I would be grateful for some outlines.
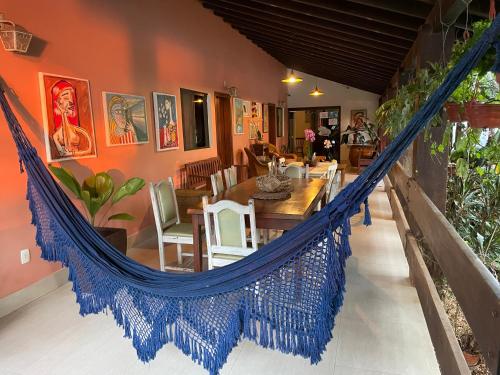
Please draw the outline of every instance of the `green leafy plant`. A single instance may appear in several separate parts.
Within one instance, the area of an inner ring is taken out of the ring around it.
[[[66,187],[82,202],[86,212],[87,218],[93,226],[95,224],[96,216],[101,209],[109,202],[108,207],[108,211],[117,203],[126,197],[133,195],[143,188],[145,184],[144,180],[138,177],[134,177],[124,182],[119,188],[115,190],[115,185],[111,176],[105,172],[100,172],[89,176],[80,184],[71,171],[65,168],[50,165],[49,167],[52,172],[59,180]],[[122,212],[107,217],[107,221],[112,220],[127,220],[129,221],[135,219],[132,215]]]
[[[500,131],[466,128],[461,130],[460,135],[452,147],[450,159],[455,168],[448,180],[446,216],[464,240],[476,253],[484,263],[497,278],[500,270]]]

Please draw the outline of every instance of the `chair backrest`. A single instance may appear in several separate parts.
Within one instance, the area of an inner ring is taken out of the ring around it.
[[[256,225],[254,205],[254,201],[250,199],[247,206],[242,205],[236,202],[228,200],[222,200],[212,204],[208,204],[208,197],[204,195],[203,200],[204,219],[208,254],[209,269],[213,268],[214,260],[218,254],[223,255],[230,255],[243,257],[248,255],[257,250],[258,236]],[[245,216],[249,217],[251,240],[251,247],[248,247],[246,233]]]
[[[166,181],[163,180],[156,183],[150,182],[150,193],[155,221],[158,235],[162,234],[164,228],[180,222],[179,213],[175,191],[174,183],[172,177],[168,177]]]
[[[327,188],[327,202],[331,202],[335,197],[338,193],[340,189],[340,185],[341,173],[340,171],[337,171],[331,181],[331,182]]]
[[[222,165],[221,161],[219,157],[213,157],[206,159],[197,161],[185,164],[185,168],[187,177],[188,188],[194,188],[201,184],[207,183],[206,178],[208,178],[213,174],[222,169]]]
[[[217,172],[211,175],[211,180],[212,190],[214,195],[218,195],[224,191],[224,186],[223,182],[222,173],[221,171],[217,171]]]
[[[224,170],[224,175],[227,189],[236,185],[237,185],[237,169],[234,165]]]
[[[335,164],[328,166],[327,173],[327,177],[329,180],[333,180],[335,173],[337,169],[337,165]]]
[[[309,178],[309,165],[304,166],[306,167],[302,167],[295,165],[289,165],[284,169],[284,174],[291,178]]]
[[[256,176],[267,175],[269,170],[267,164],[263,163],[258,160],[256,156],[250,149],[246,148],[244,148],[244,150],[247,156],[249,164],[249,170],[251,177]]]

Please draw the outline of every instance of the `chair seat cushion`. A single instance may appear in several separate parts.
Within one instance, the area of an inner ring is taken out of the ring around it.
[[[193,237],[193,227],[191,223],[179,223],[165,229],[163,233],[165,235],[183,237]]]

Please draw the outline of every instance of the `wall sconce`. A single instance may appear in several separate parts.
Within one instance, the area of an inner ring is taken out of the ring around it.
[[[8,51],[26,53],[28,49],[30,42],[32,38],[32,34],[21,28],[15,25],[13,21],[5,20],[3,14],[0,14],[0,38],[2,41],[5,50]]]

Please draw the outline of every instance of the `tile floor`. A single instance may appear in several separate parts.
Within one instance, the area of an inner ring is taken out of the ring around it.
[[[353,217],[351,242],[353,254],[347,265],[347,291],[344,305],[334,330],[334,338],[329,344],[322,361],[313,367],[304,359],[261,348],[250,342],[242,341],[233,351],[220,374],[299,375],[315,374],[322,375],[375,375],[400,374],[431,375],[440,373],[416,291],[409,283],[408,267],[386,195],[380,185],[370,198],[373,225],[369,227],[362,226],[362,216]],[[204,370],[193,362],[172,345],[168,345],[159,351],[155,360],[146,365],[138,361],[129,339],[123,339],[122,329],[116,326],[111,316],[102,315],[80,317],[69,283],[0,320],[0,375],[59,375],[116,374],[124,375],[161,374],[184,375],[207,374]],[[159,267],[154,241],[132,250],[128,255],[153,267]],[[172,246],[168,251],[168,259],[173,262],[175,250]]]

